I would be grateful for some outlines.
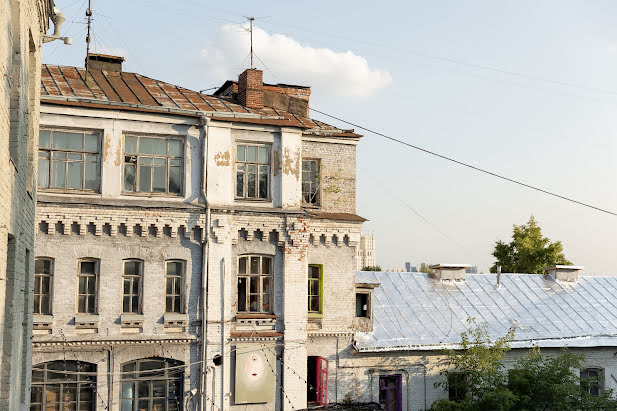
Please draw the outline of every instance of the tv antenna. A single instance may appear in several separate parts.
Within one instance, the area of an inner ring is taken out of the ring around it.
[[[86,43],[87,47],[86,52],[86,60],[85,64],[86,70],[86,81],[89,73],[89,59],[90,51],[91,33],[90,35],[91,29],[91,19],[92,15],[91,0],[88,0],[88,8],[86,9],[87,25],[87,30]]]
[[[252,17],[246,17],[249,22],[249,30],[248,30],[250,34],[250,68],[252,69],[256,68],[254,66],[253,58],[254,54],[253,49],[253,22],[256,18],[251,16]]]

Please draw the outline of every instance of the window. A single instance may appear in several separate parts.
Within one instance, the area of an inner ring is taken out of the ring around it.
[[[88,131],[42,130],[39,134],[38,177],[38,187],[42,188],[99,191],[100,140],[100,133]]]
[[[362,318],[366,318],[370,317],[370,293],[356,293],[356,317]]]
[[[322,301],[323,289],[322,276],[323,268],[319,265],[308,265],[308,310],[309,314],[321,314],[323,311],[323,299]]]
[[[265,256],[244,256],[239,258],[238,267],[238,312],[245,312],[268,313],[272,312],[271,300],[272,274],[272,258]]]
[[[402,411],[402,377],[399,373],[394,375],[389,375],[379,376],[379,403],[383,405],[386,411]]]
[[[183,161],[184,145],[182,139],[171,137],[154,137],[132,136],[126,135],[125,139],[124,154],[124,190],[130,192],[141,192],[158,193],[181,194],[183,181]]]
[[[96,365],[88,363],[65,360],[59,360],[33,366],[32,375],[31,400],[31,411],[72,410],[78,411],[94,410],[95,404],[96,376]]]
[[[302,189],[303,203],[309,205],[319,205],[319,184],[320,180],[319,176],[320,166],[319,160],[302,160]]]
[[[143,269],[143,265],[141,261],[137,260],[124,260],[123,279],[123,290],[122,313],[128,313],[141,314],[141,297],[140,299],[141,292]]]
[[[270,164],[270,157],[271,145],[242,144],[237,145],[236,160],[236,197],[244,199],[269,199]]]
[[[183,409],[183,391],[184,365],[181,361],[159,358],[145,358],[122,365],[121,386],[121,411],[179,411]]]
[[[98,269],[98,261],[90,260],[79,261],[78,282],[78,313],[85,314],[96,314],[97,273]]]
[[[184,309],[183,303],[184,273],[184,263],[181,261],[168,261],[166,264],[166,301],[165,312],[172,313],[183,313]]]
[[[449,400],[454,401],[460,401],[464,399],[467,393],[466,387],[467,379],[467,374],[460,372],[452,372],[447,374],[448,384],[447,382],[448,390],[448,396]]]
[[[581,385],[585,391],[594,396],[599,396],[603,390],[604,370],[599,368],[588,368],[580,371],[580,375]]]
[[[36,314],[51,315],[51,287],[53,270],[52,259],[36,258],[35,263],[34,299],[34,306],[33,313]]]

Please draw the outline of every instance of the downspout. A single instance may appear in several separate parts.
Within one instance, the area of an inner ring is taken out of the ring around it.
[[[205,404],[207,397],[207,344],[208,310],[207,311],[208,299],[208,263],[209,241],[210,209],[207,197],[207,184],[208,146],[209,140],[207,136],[207,128],[208,120],[206,116],[202,114],[201,119],[201,125],[203,129],[202,152],[201,195],[203,199],[206,215],[204,242],[202,246],[202,267],[201,290],[202,314],[201,312],[202,328],[201,337],[202,343],[201,362],[200,367],[201,375],[200,386],[201,390],[200,411],[206,410]]]

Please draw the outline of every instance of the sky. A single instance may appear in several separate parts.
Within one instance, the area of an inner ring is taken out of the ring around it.
[[[357,1],[266,2],[244,1],[209,2],[193,0],[93,0],[93,51],[125,56],[124,69],[199,91],[218,86],[249,68],[249,41],[245,16],[254,16],[255,67],[264,70],[265,82],[308,85],[312,87],[310,107],[362,126],[477,166],[617,213],[617,25],[613,24],[617,9],[615,1],[527,0],[512,2],[490,0],[381,2]],[[357,151],[357,213],[369,220],[363,230],[376,234],[377,262],[384,269],[404,267],[404,263],[462,263],[476,265],[486,273],[494,261],[491,254],[496,241],[510,241],[513,224],[524,224],[533,214],[549,239],[562,241],[566,257],[584,268],[585,275],[617,275],[617,217],[511,184],[357,129],[363,136]],[[85,54],[85,0],[55,0],[58,7],[67,17],[61,33],[74,38],[71,47],[56,41],[43,46],[43,63],[83,66]],[[312,117],[346,129],[353,127],[313,112]]]

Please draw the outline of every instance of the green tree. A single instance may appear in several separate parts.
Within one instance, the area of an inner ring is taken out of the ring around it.
[[[514,225],[512,239],[511,243],[506,243],[498,241],[492,254],[496,260],[495,264],[491,268],[491,272],[496,272],[498,266],[502,266],[502,272],[521,273],[543,273],[545,268],[550,265],[561,264],[567,265],[572,263],[563,255],[563,248],[560,241],[552,242],[546,237],[542,235],[541,229],[534,217],[532,215],[527,223],[519,226]]]
[[[517,400],[507,387],[507,374],[503,370],[502,360],[506,352],[510,350],[510,342],[514,336],[514,328],[510,329],[507,335],[492,342],[486,324],[478,325],[474,319],[468,319],[469,326],[474,326],[461,334],[461,350],[454,350],[448,351],[448,364],[454,369],[442,371],[441,374],[445,377],[443,381],[435,384],[436,387],[441,386],[448,391],[453,388],[459,393],[459,398],[454,400],[446,399],[438,400],[432,404],[431,410],[441,411],[452,410],[509,410]]]
[[[423,263],[421,263],[419,270],[419,272],[430,274],[434,274],[434,270],[430,268],[431,264]]]
[[[381,272],[382,270],[380,266],[364,266],[361,271],[370,271]]]
[[[486,325],[479,326],[472,320],[467,320],[473,327],[462,333],[461,350],[448,352],[448,362],[452,369],[441,372],[446,378],[435,385],[457,393],[457,397],[435,401],[430,410],[437,411],[523,410],[530,411],[587,410],[617,410],[617,401],[611,390],[605,390],[598,396],[593,396],[586,389],[586,385],[591,381],[581,381],[578,371],[581,367],[584,357],[564,349],[557,355],[543,355],[538,347],[534,347],[509,370],[505,370],[502,361],[504,356],[510,349],[510,342],[514,337],[514,328],[503,337],[491,342]]]

